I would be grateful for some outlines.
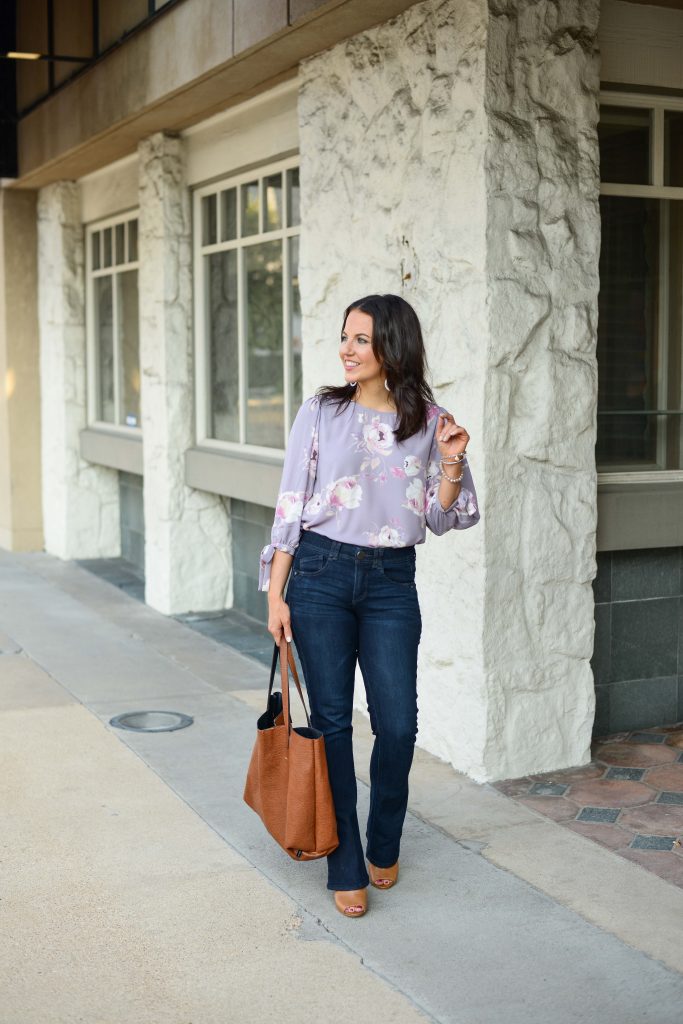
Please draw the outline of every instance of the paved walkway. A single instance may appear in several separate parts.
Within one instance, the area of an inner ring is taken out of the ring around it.
[[[498,782],[495,788],[538,812],[637,863],[683,889],[683,723],[670,725],[613,734],[593,740],[591,761],[583,767],[527,776]]]
[[[435,1021],[462,1024],[636,1024],[680,1024],[683,993],[683,890],[486,786],[476,784],[420,751],[415,758],[399,885],[389,893],[371,892],[371,912],[360,921],[347,921],[333,909],[322,863],[296,864],[282,854],[241,799],[245,769],[268,675],[261,665],[144,606],[80,568],[46,556],[0,554],[0,762],[3,795],[0,837],[0,1024],[222,1024],[320,1019],[361,1023]],[[108,720],[122,711],[146,708],[172,709],[194,715],[193,726],[170,734],[138,734],[114,730]],[[369,729],[361,716],[356,725],[361,811],[366,814]]]

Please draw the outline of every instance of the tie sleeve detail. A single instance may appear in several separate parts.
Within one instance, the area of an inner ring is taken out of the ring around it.
[[[299,542],[303,509],[313,492],[317,469],[319,417],[320,401],[315,395],[303,403],[298,411],[289,434],[271,534],[271,542],[262,549],[260,556],[258,590],[269,591],[271,565],[275,550],[282,550],[294,555]]]

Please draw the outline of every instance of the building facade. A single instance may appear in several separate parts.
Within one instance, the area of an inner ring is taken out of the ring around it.
[[[5,25],[4,52],[39,55],[10,60],[16,95],[16,161],[2,179],[0,229],[0,543],[11,550],[44,549],[62,559],[125,557],[144,574],[146,602],[165,614],[236,607],[264,622],[265,595],[257,591],[258,553],[269,537],[287,433],[301,400],[323,383],[341,380],[337,354],[341,315],[348,302],[370,291],[403,293],[423,322],[434,394],[467,427],[482,516],[478,529],[428,537],[418,554],[418,582],[424,622],[420,653],[420,744],[481,782],[586,763],[592,735],[683,720],[683,68],[683,1],[663,7],[620,0],[443,0],[362,2],[358,0],[183,0],[70,4],[23,2]]]

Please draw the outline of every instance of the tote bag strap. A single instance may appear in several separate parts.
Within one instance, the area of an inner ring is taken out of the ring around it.
[[[288,727],[288,734],[291,730],[292,724],[289,697],[289,681],[288,666],[291,671],[306,717],[308,727],[311,727],[310,718],[299,679],[291,645],[283,637],[279,646],[275,642],[273,652],[268,693],[269,702],[274,682],[275,672],[278,656],[280,660],[281,682],[284,720]]]

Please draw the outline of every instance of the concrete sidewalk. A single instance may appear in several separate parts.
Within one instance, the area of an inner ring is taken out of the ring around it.
[[[591,842],[418,751],[411,777],[411,811],[406,822],[400,885],[390,893],[371,892],[371,912],[359,922],[338,915],[325,888],[325,863],[296,864],[283,855],[241,799],[244,775],[268,676],[263,666],[142,605],[78,567],[43,555],[0,555],[0,747],[2,826],[0,833],[0,1024],[201,1024],[324,1019],[378,1024],[429,1020],[462,1024],[572,1024],[580,1022],[680,1024],[683,993],[683,891]],[[178,710],[195,716],[192,727],[171,734],[139,734],[117,731],[107,724],[113,715],[139,707]],[[361,814],[366,815],[369,729],[361,716],[356,727]]]

